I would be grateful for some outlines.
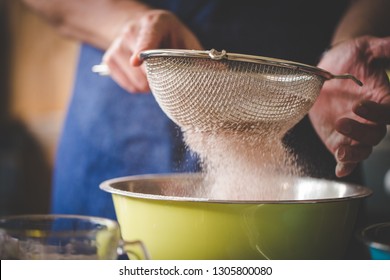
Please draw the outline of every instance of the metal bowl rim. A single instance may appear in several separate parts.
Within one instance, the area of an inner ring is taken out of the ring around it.
[[[383,226],[390,227],[390,222],[386,222],[382,223],[379,223],[368,226],[359,232],[358,237],[359,239],[369,247],[372,248],[388,252],[390,252],[390,244],[386,244],[375,241],[372,237],[368,236],[367,233],[368,231],[378,227],[379,226]]]
[[[307,177],[290,177],[297,180],[308,180],[320,182],[323,181],[334,184],[347,185],[350,187],[358,189],[356,195],[335,198],[288,200],[221,200],[193,197],[188,197],[170,196],[150,194],[119,190],[111,186],[111,184],[120,182],[141,180],[174,178],[187,177],[195,177],[201,175],[197,173],[164,173],[162,174],[152,174],[134,175],[115,178],[104,181],[99,185],[100,189],[109,193],[128,197],[152,200],[174,201],[191,202],[195,202],[227,204],[311,204],[335,202],[348,201],[358,199],[362,199],[372,195],[373,191],[366,187],[355,184],[334,181]]]

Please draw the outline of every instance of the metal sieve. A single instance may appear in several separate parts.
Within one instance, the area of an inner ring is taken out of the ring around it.
[[[147,76],[151,90],[163,111],[184,130],[193,129],[200,131],[216,131],[220,130],[265,132],[265,128],[284,133],[299,121],[311,108],[319,93],[324,81],[335,78],[342,79],[351,79],[359,85],[363,84],[351,74],[335,75],[316,67],[289,61],[258,56],[221,52],[214,50],[204,51],[169,49],[143,51],[140,55],[146,66]]]
[[[164,112],[175,122],[184,129],[194,129],[202,131],[213,131],[223,129],[242,131],[253,131],[263,129],[267,127],[285,132],[299,121],[309,110],[317,98],[324,81],[335,78],[344,79],[351,79],[361,86],[363,84],[351,74],[335,75],[316,67],[284,60],[264,57],[231,53],[225,51],[219,52],[215,50],[204,51],[163,49],[143,51],[140,55],[146,65],[147,75],[150,87],[157,101]]]

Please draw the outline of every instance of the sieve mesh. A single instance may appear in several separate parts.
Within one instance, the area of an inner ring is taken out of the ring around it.
[[[315,101],[325,80],[334,78],[353,79],[356,83],[361,84],[359,80],[349,74],[336,76],[319,68],[283,60],[215,51],[157,50],[150,50],[140,54],[146,66],[147,76],[152,92],[163,111],[184,130],[193,129],[200,131],[217,131],[222,129],[236,131],[254,131],[263,130],[267,127],[285,132],[298,122],[309,110]]]

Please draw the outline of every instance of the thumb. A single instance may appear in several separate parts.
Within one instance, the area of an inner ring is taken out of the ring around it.
[[[130,58],[130,65],[133,66],[140,66],[143,62],[139,54],[143,51],[152,49],[156,49],[160,47],[162,39],[162,35],[157,32],[155,32],[151,30],[142,30],[141,28],[140,32],[140,36],[138,37],[134,47],[133,52]]]
[[[390,59],[390,37],[386,37],[382,38],[374,38],[369,41],[370,58],[371,60],[378,59]]]

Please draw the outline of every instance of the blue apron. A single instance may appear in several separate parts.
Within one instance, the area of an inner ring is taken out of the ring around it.
[[[71,213],[116,218],[110,194],[101,191],[98,186],[102,181],[117,177],[139,174],[164,173],[199,170],[198,159],[189,153],[182,142],[180,129],[169,120],[158,106],[152,94],[130,94],[122,89],[107,77],[101,77],[91,72],[92,66],[101,62],[103,51],[83,44],[80,51],[76,78],[73,93],[58,150],[54,175],[52,209],[53,213]],[[332,33],[345,7],[345,1],[313,1],[309,0],[293,1],[288,0],[282,1],[178,1],[146,1],[153,6],[173,11],[185,24],[191,28],[201,41],[205,49],[215,48],[235,52],[287,59],[315,65],[323,52],[328,46]],[[285,143],[298,154],[302,162],[309,162],[315,176],[333,178],[335,163],[333,157],[320,142],[306,117],[286,136]]]

